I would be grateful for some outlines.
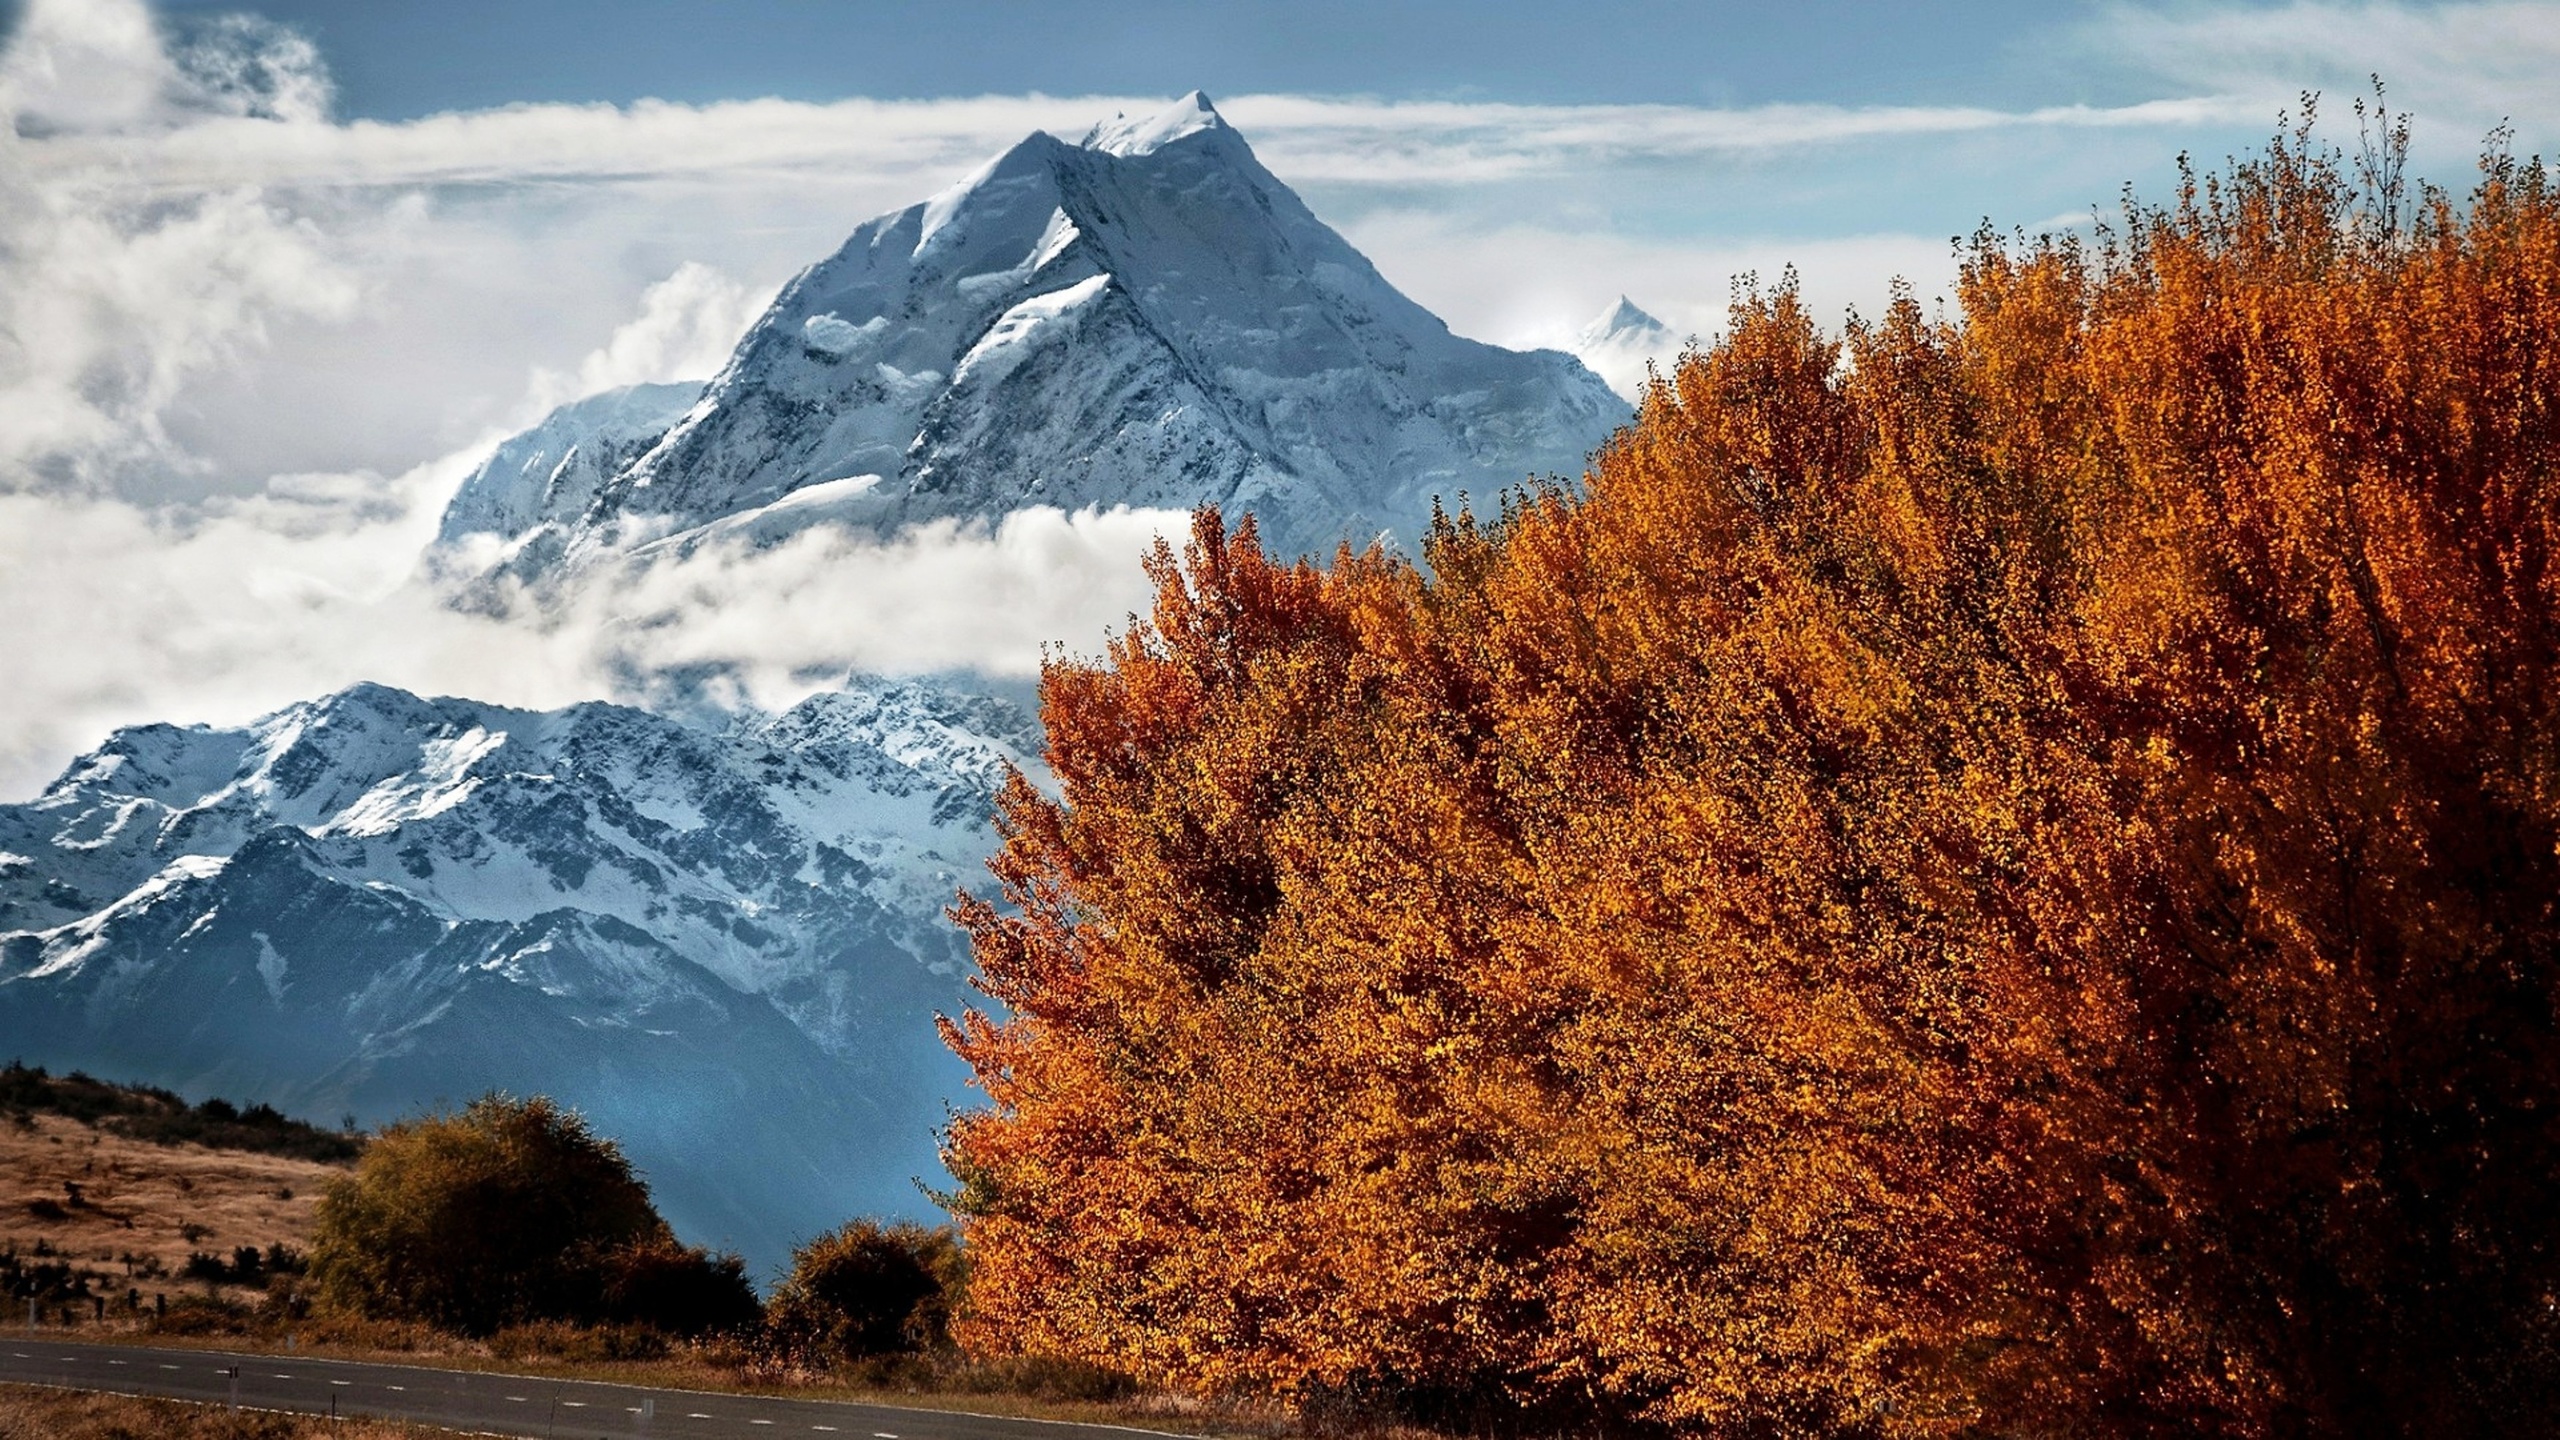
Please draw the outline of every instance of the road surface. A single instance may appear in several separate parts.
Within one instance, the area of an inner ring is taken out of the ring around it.
[[[1145,1433],[1120,1427],[985,1416],[882,1405],[747,1396],[306,1357],[71,1343],[24,1334],[0,1336],[0,1380],[312,1413],[402,1419],[466,1432],[566,1440],[711,1440],[717,1437],[753,1437],[757,1440],[835,1435],[850,1440],[1126,1440]]]

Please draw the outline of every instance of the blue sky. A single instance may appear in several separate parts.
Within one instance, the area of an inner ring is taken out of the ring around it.
[[[695,102],[769,95],[792,99],[927,98],[998,93],[1294,92],[1561,103],[1632,102],[1731,105],[1793,100],[1859,104],[2104,101],[2130,94],[2096,71],[2067,74],[2035,62],[2039,44],[2099,11],[2085,0],[1995,0],[1959,5],[1813,0],[1669,4],[1598,0],[1570,3],[1400,4],[1366,0],[1299,0],[1286,4],[1072,4],[971,0],[926,4],[649,0],[570,4],[499,0],[271,0],[255,8],[312,36],[331,60],[345,115],[392,119],[520,101],[625,102],[645,97]],[[225,0],[169,5],[171,13],[238,9]]]
[[[604,691],[578,634],[474,630],[420,584],[415,562],[445,497],[494,442],[561,402],[619,384],[707,376],[773,291],[866,219],[929,195],[1035,128],[1065,134],[1205,88],[1269,166],[1398,284],[1465,334],[1509,345],[1563,344],[1622,292],[1684,334],[1712,335],[1740,274],[1796,269],[1817,314],[1876,309],[1899,277],[1927,300],[1949,288],[1952,237],[1986,220],[2027,231],[2085,229],[2127,186],[2165,197],[2182,151],[2208,164],[2262,142],[2303,89],[2327,91],[2330,139],[2354,143],[2346,103],[2376,70],[2418,122],[2418,169],[2461,188],[2489,128],[2511,122],[2519,152],[2560,152],[2560,0],[2182,0],[2178,3],[1781,4],[1081,4],[436,0],[15,0],[0,55],[0,610],[45,630],[0,691],[0,794],[22,793],[111,724],[156,719],[235,721],[361,678],[546,706]],[[1070,566],[1052,579],[1116,616],[1141,577],[1108,547],[1017,555],[949,537],[883,560],[878,603],[814,619],[735,591],[740,634],[800,627],[848,664],[894,664],[879,618],[967,604],[962,577],[996,565]],[[1002,672],[1035,664],[1049,616],[987,617],[963,662]]]

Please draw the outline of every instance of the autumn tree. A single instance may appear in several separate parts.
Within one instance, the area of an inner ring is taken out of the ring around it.
[[[1379,552],[1285,567],[1205,512],[1183,554],[1157,549],[1155,611],[1095,660],[1053,662],[1042,681],[1056,800],[1020,780],[1006,792],[998,898],[960,906],[998,1012],[950,1027],[990,1101],[951,1132],[974,1274],[962,1334],[971,1345],[1089,1359],[1181,1387],[1391,1395],[1424,1419],[1499,1398],[1526,1424],[1738,1434],[2518,1434],[2560,1409],[2560,1266],[2547,1209],[2560,1184],[2560,690],[2560,504],[2560,206],[2540,166],[2491,153],[2467,202],[2399,182],[2406,133],[2387,124],[2360,164],[2315,145],[2308,124],[2095,242],[1976,236],[1949,317],[1908,298],[1828,335],[1787,285],[1743,293],[1725,336],[1662,376],[1578,486],[1542,485],[1436,529],[1421,569]]]

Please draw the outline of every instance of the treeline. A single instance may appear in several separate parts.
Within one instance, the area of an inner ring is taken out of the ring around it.
[[[243,1108],[217,1097],[192,1105],[166,1088],[103,1082],[76,1070],[60,1077],[14,1060],[0,1070],[0,1113],[22,1123],[37,1114],[53,1114],[147,1143],[198,1145],[332,1163],[351,1161],[363,1150],[363,1138],[352,1130],[332,1131],[286,1116],[263,1102]]]
[[[2560,205],[2541,166],[2492,154],[2467,201],[2399,182],[2406,134],[2388,129],[2357,163],[2293,135],[2094,240],[1974,238],[1948,315],[1913,300],[1826,334],[1787,285],[1743,293],[1725,336],[1662,376],[1577,490],[1547,485],[1436,528],[1422,569],[1377,552],[1284,566],[1204,512],[1182,557],[1158,547],[1151,622],[1042,678],[1055,802],[1017,778],[1003,798],[1002,901],[959,908],[1000,1014],[950,1027],[993,1102],[951,1132],[972,1275],[960,1334],[984,1350],[1076,1356],[1193,1392],[1249,1391],[1500,1428],[1741,1436],[2539,1434],[2560,1400],[2560,258]]]

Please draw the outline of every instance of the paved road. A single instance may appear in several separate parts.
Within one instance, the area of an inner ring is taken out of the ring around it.
[[[851,1440],[1128,1440],[1138,1432],[1119,1427],[980,1416],[892,1406],[743,1396],[303,1357],[68,1343],[22,1334],[0,1336],[0,1381],[51,1385],[323,1414],[398,1418],[468,1432],[567,1440],[712,1440],[716,1437],[844,1436]]]

